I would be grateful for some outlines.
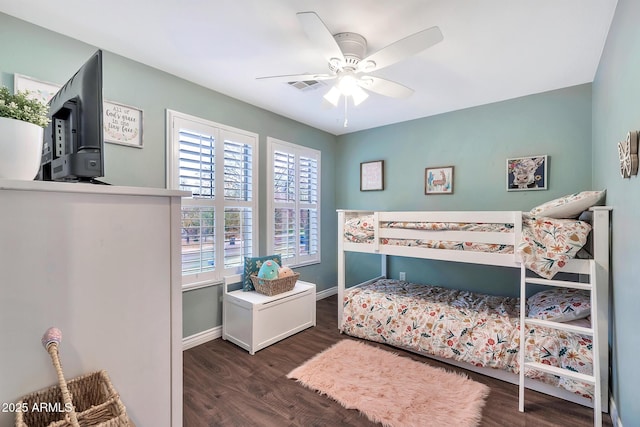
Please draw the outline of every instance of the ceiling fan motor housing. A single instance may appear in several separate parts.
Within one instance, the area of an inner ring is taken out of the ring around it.
[[[364,37],[356,33],[344,32],[346,33],[339,33],[334,35],[334,38],[343,53],[345,59],[345,63],[340,65],[344,68],[355,69],[362,58],[364,58],[367,50],[367,43]],[[334,63],[330,63],[330,67],[332,71],[336,71]]]

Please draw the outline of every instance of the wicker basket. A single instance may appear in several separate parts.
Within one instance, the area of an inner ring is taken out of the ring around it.
[[[300,275],[299,273],[294,273],[294,275],[292,276],[275,279],[265,279],[259,278],[255,275],[251,275],[250,277],[257,292],[269,296],[275,295],[289,291],[293,289]]]
[[[16,416],[16,427],[69,427],[74,426],[67,415],[73,410],[80,426],[112,427],[133,426],[127,416],[125,407],[120,400],[119,396],[111,383],[107,373],[103,370],[77,377],[67,382],[67,386],[72,398],[72,408],[65,404],[59,384],[24,396],[18,403],[19,408],[28,408],[27,412],[18,412]]]

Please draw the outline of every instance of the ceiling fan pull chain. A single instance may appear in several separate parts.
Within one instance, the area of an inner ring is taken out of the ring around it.
[[[346,96],[344,96],[344,122],[343,127],[347,128],[346,127],[348,126],[347,109],[348,101],[348,97]]]

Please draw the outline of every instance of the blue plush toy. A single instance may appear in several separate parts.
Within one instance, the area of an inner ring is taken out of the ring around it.
[[[270,260],[263,263],[259,270],[258,274],[258,278],[270,280],[277,279],[278,277],[278,273],[279,265],[274,261]]]

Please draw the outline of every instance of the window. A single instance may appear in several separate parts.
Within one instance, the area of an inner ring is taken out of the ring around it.
[[[298,266],[320,262],[320,152],[316,150],[267,137],[268,155],[268,169],[269,173],[267,186],[268,192],[268,252],[282,255],[283,265]]]
[[[192,287],[209,282],[221,280],[224,275],[240,273],[244,264],[244,257],[257,253],[257,135],[172,111],[167,111],[168,134],[167,179],[169,188],[190,191],[193,196],[182,200],[182,239],[181,243],[183,286]]]

